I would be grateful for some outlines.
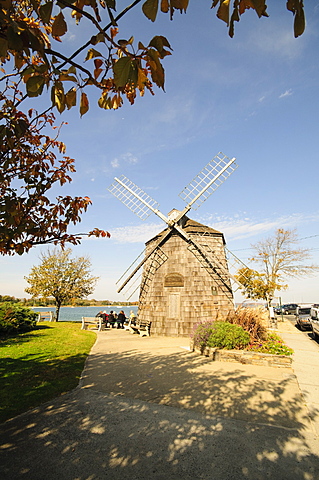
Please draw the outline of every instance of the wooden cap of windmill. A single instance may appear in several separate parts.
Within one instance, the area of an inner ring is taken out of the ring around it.
[[[224,245],[226,244],[223,233],[212,228],[195,221],[185,215],[178,221],[178,225],[188,234],[216,236],[221,237]],[[145,243],[147,245],[156,239],[158,239],[162,236],[166,235],[169,229],[169,227],[160,232]],[[180,211],[176,209],[172,209],[168,214],[168,219],[173,219],[179,217]],[[171,235],[178,233],[174,228]]]

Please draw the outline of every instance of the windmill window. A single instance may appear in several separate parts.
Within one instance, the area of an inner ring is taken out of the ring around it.
[[[212,286],[211,289],[212,295],[216,296],[217,294],[218,296],[218,290],[216,286]]]
[[[164,283],[164,287],[184,287],[184,278],[181,274],[173,273],[174,274],[169,274],[165,276]]]

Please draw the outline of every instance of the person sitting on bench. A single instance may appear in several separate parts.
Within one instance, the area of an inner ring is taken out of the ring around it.
[[[109,315],[108,316],[108,321],[112,328],[116,327],[115,326],[115,324],[116,320],[115,317],[113,313],[113,311],[110,311]]]
[[[123,329],[124,327],[124,323],[126,319],[126,318],[125,314],[123,310],[122,309],[118,315],[117,322],[117,328],[119,328]]]

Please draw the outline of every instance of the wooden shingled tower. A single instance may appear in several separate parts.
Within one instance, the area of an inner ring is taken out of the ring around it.
[[[167,228],[147,242],[142,260],[126,272],[128,276],[119,287],[118,292],[128,285],[143,266],[141,282],[138,286],[140,288],[138,314],[139,319],[152,322],[151,335],[180,336],[189,336],[197,322],[217,318],[226,314],[234,309],[232,285],[233,281],[238,282],[229,273],[225,249],[225,240],[222,233],[188,218],[186,214],[192,208],[198,208],[229,176],[237,167],[234,159],[230,159],[220,152],[192,181],[181,193],[180,197],[187,202],[187,206],[181,211],[174,209],[165,217],[158,209],[158,204],[142,190],[124,176],[117,178],[108,190],[112,193],[143,220],[154,212],[167,224]]]

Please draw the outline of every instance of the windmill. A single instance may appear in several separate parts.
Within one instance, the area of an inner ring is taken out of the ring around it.
[[[152,335],[188,336],[198,321],[211,319],[234,310],[232,285],[239,282],[229,273],[227,256],[224,237],[222,233],[192,220],[185,215],[192,209],[196,210],[235,170],[238,166],[235,162],[235,158],[230,159],[220,151],[178,195],[188,204],[182,211],[172,209],[167,216],[160,212],[158,203],[140,188],[124,176],[117,178],[107,190],[144,221],[153,212],[167,224],[166,228],[147,242],[145,250],[121,277],[118,293],[133,282],[142,267],[141,280],[136,289],[140,287],[138,316],[141,321],[152,321]]]

